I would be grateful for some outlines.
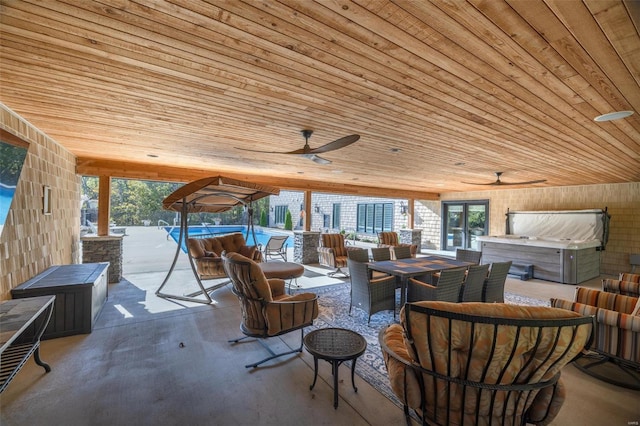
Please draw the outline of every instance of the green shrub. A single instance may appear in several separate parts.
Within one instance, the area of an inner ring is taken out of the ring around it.
[[[261,212],[260,219],[260,223],[259,221],[260,226],[265,227],[267,227],[267,215],[265,210],[262,210]]]
[[[288,210],[287,209],[285,216],[284,230],[293,230],[292,216],[290,211]]]

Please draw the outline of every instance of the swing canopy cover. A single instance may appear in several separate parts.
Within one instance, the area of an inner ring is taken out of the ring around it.
[[[186,205],[186,213],[197,213],[204,212],[215,213],[227,211],[240,204],[247,205],[254,201],[270,195],[279,195],[280,189],[264,185],[239,180],[222,176],[214,176],[193,181],[184,185],[172,193],[163,200],[163,209],[181,212]]]

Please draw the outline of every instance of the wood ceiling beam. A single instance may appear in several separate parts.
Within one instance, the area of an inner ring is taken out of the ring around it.
[[[400,188],[382,188],[341,183],[322,182],[302,179],[278,178],[280,177],[232,173],[224,171],[184,168],[151,164],[86,158],[78,157],[76,164],[76,171],[77,175],[96,176],[107,176],[111,178],[139,179],[144,180],[178,182],[188,182],[209,176],[220,174],[240,180],[246,180],[287,190],[306,191],[376,197],[401,198],[424,200],[437,200],[441,198],[439,193],[404,190]]]

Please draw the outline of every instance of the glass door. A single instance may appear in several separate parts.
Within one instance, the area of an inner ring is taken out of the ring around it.
[[[488,201],[465,201],[463,202],[443,202],[443,216],[442,242],[441,246],[443,250],[454,251],[458,248],[465,248],[469,249],[480,250],[480,245],[477,236],[486,235],[488,231]]]

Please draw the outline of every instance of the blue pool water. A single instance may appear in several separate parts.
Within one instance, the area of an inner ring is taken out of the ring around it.
[[[216,236],[237,232],[239,232],[243,234],[247,240],[247,245],[256,245],[261,244],[265,246],[272,235],[283,235],[284,234],[273,231],[255,228],[255,234],[256,242],[254,243],[251,233],[246,238],[246,226],[221,225],[217,226],[212,225],[210,226],[189,226],[189,236],[207,235]],[[180,231],[179,227],[163,227],[176,243],[178,241]],[[288,237],[286,241],[287,246],[292,248],[292,238]],[[186,246],[184,240],[181,246],[182,251],[186,253]]]
[[[9,210],[15,190],[15,186],[7,186],[0,184],[0,225],[4,224],[9,211]]]

